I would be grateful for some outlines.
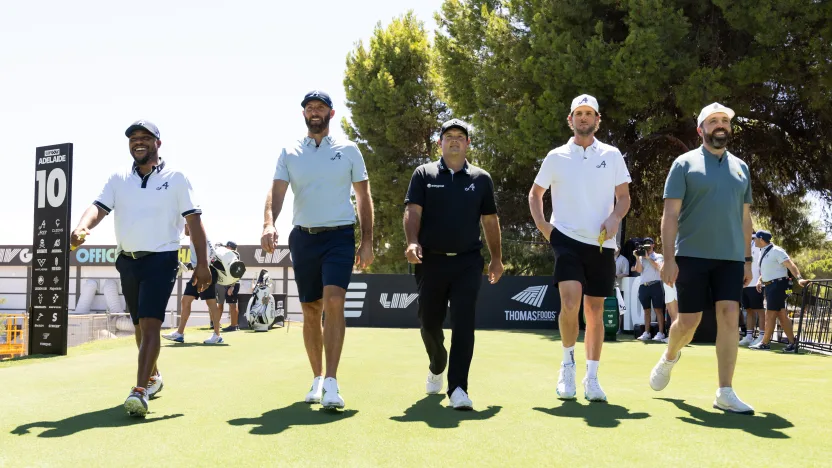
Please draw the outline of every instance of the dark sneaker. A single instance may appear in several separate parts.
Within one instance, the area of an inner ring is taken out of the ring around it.
[[[238,331],[240,327],[231,325],[230,326],[222,328],[222,332],[229,332]]]
[[[767,351],[771,350],[770,344],[766,344],[761,342],[757,344],[750,346],[749,349],[754,350],[763,350]]]
[[[789,353],[796,354],[797,352],[797,348],[796,343],[792,343],[783,349],[783,353]]]

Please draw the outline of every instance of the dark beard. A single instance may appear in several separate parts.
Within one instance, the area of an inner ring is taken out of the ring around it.
[[[134,155],[133,154],[134,160],[136,165],[141,166],[148,164],[151,159],[158,153],[149,149],[146,153],[146,154],[143,158],[139,159]]]
[[[330,120],[330,116],[328,114],[322,117],[321,123],[317,124],[312,124],[310,120],[305,118],[305,122],[308,129],[310,133],[315,134],[320,134],[324,132],[328,128]]]
[[[726,129],[715,129],[713,132],[705,134],[705,139],[713,148],[717,149],[721,149],[726,147],[731,137],[731,131]],[[719,137],[714,136],[714,133],[719,130],[725,130],[725,136]]]

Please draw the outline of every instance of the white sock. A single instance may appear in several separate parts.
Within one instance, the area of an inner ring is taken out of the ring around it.
[[[567,365],[575,365],[574,354],[574,345],[571,347],[563,347],[563,357],[562,364]]]
[[[599,361],[594,361],[588,360],[586,366],[587,372],[586,377],[590,379],[598,378],[597,377],[597,373],[599,365]]]

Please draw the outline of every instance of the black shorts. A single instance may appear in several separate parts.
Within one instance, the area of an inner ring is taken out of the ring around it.
[[[553,249],[555,258],[554,275],[555,288],[561,281],[579,281],[583,288],[583,295],[594,297],[610,297],[614,296],[615,269],[614,249],[605,248],[600,252],[598,247],[575,240],[562,233],[555,228],[550,235],[550,244]]]
[[[786,292],[789,287],[789,283],[788,278],[780,278],[764,286],[764,292],[766,300],[766,310],[779,311],[786,307],[787,292]]]
[[[353,227],[321,232],[313,235],[296,227],[290,233],[288,241],[300,303],[314,302],[323,298],[323,287],[331,285],[344,289],[348,289],[355,259],[355,237]]]
[[[191,296],[198,300],[203,300],[216,299],[216,284],[218,277],[217,271],[213,268],[209,267],[212,275],[212,282],[210,286],[200,293],[192,282],[193,280],[193,275],[186,285],[183,296]]]
[[[744,263],[739,261],[720,260],[691,257],[677,257],[676,261],[679,270],[676,283],[678,295],[679,313],[697,313],[712,308],[716,301],[731,301],[740,302],[742,294],[744,274]]]
[[[657,281],[649,285],[640,285],[638,293],[640,302],[643,309],[650,309],[651,307],[658,309],[664,309],[665,303],[664,289],[661,281]]]
[[[231,304],[238,304],[238,296],[240,287],[240,283],[238,282],[233,285],[216,285],[216,299],[218,304],[222,304],[226,303]]]
[[[178,251],[170,251],[148,255],[142,258],[134,259],[120,254],[116,260],[115,265],[120,275],[121,285],[127,308],[134,325],[139,325],[139,319],[152,318],[164,322],[166,310],[175,284],[179,266]]]
[[[764,308],[763,299],[763,293],[756,290],[756,285],[743,288],[742,300],[742,304],[743,308],[748,309],[756,310]]]

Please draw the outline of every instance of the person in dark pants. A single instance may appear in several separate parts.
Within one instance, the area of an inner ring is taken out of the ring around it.
[[[95,201],[85,212],[71,236],[71,245],[76,247],[84,242],[90,231],[111,211],[115,212],[114,224],[118,255],[116,267],[119,272],[127,307],[135,327],[135,337],[139,350],[137,380],[124,404],[129,415],[144,417],[148,410],[148,398],[162,389],[162,380],[156,364],[160,351],[160,331],[179,268],[178,254],[180,234],[186,221],[194,242],[197,259],[193,282],[200,292],[211,286],[212,277],[208,264],[206,233],[201,221],[201,208],[194,203],[191,183],[184,174],[167,167],[157,153],[161,143],[159,130],[153,123],[140,120],[129,126],[125,133],[129,140],[129,149],[134,161],[131,170],[112,175]]]
[[[470,142],[468,124],[454,118],[441,126],[439,143],[443,156],[439,161],[421,165],[414,171],[405,200],[406,208],[403,221],[407,244],[405,255],[409,262],[415,264],[415,275],[419,296],[419,317],[421,324],[421,334],[430,362],[426,386],[427,394],[441,393],[444,369],[448,366],[448,396],[454,409],[472,410],[472,403],[468,395],[468,376],[474,348],[475,310],[484,264],[481,253],[480,222],[483,227],[491,258],[488,270],[489,283],[497,283],[502,274],[500,230],[492,180],[487,172],[466,162],[466,153]],[[444,344],[443,325],[449,302],[452,326],[450,361]]]

